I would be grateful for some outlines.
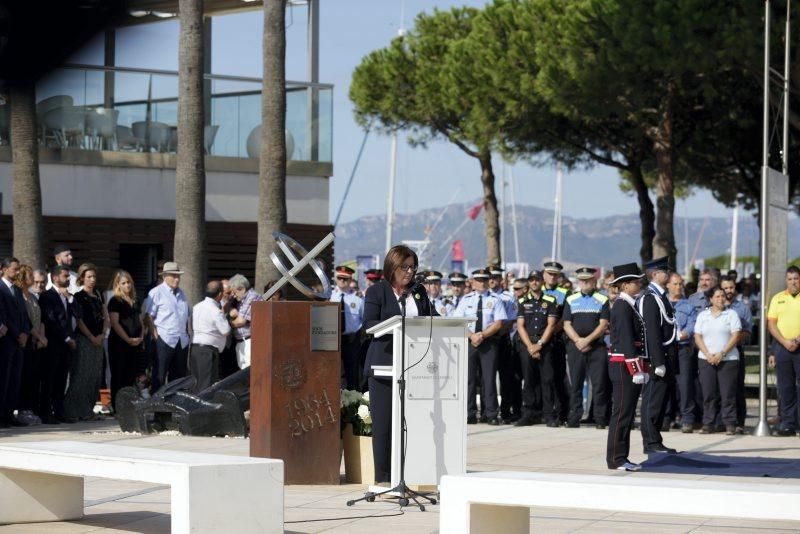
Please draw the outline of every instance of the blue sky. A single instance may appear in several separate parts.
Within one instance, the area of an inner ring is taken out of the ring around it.
[[[407,28],[419,12],[465,5],[480,7],[485,2],[477,0],[321,0],[320,82],[334,84],[333,151],[334,175],[331,179],[330,198],[331,220],[336,216],[364,133],[353,119],[352,106],[347,96],[352,72],[366,54],[389,43],[399,30],[402,12]],[[477,162],[447,142],[432,142],[425,148],[411,148],[401,136],[398,157],[398,178],[394,206],[401,214],[443,205],[452,199],[457,202],[471,201],[482,196]],[[216,74],[262,76],[261,37],[263,14],[257,11],[214,17],[213,24],[212,71]],[[564,215],[576,217],[593,217],[637,212],[636,199],[619,191],[617,171],[603,166],[589,170],[567,174],[564,180]],[[364,215],[380,215],[386,212],[391,141],[385,136],[371,133],[340,222],[347,222]],[[118,49],[117,64],[123,66],[177,70],[177,20],[169,20],[161,23],[121,29],[117,37]],[[555,191],[555,169],[536,168],[520,163],[513,168],[517,203],[552,208]],[[306,7],[292,7],[287,14],[287,80],[306,80]],[[717,203],[708,192],[698,191],[688,200],[677,203],[676,216],[730,216],[731,210]],[[76,57],[74,61],[87,62],[101,58],[99,41]],[[504,166],[497,160],[498,193]]]

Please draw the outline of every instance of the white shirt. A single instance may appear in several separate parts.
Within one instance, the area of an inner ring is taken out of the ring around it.
[[[409,293],[405,300],[405,304],[406,318],[415,317],[419,316],[418,308],[414,298],[413,294]],[[400,302],[401,295],[393,291],[394,295],[397,302],[401,309],[402,314],[402,306]]]
[[[231,327],[222,312],[220,305],[213,299],[207,297],[193,307],[192,315],[193,337],[191,342],[195,344],[215,346],[220,352],[224,350]]]
[[[698,315],[695,327],[695,334],[701,335],[704,343],[709,351],[714,354],[722,351],[731,338],[733,334],[741,330],[741,322],[737,314],[732,309],[727,309],[722,312],[716,317],[713,316],[710,308],[703,311]],[[739,359],[738,349],[735,345],[728,354],[724,356],[723,361],[734,361]],[[698,351],[698,357],[705,360],[708,358],[700,351]]]

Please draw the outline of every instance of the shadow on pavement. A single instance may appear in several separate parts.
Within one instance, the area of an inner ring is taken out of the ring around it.
[[[730,456],[693,452],[687,452],[679,454],[652,453],[642,464],[642,472],[678,474],[691,474],[725,476],[788,478],[800,478],[800,459],[789,459],[779,458]]]

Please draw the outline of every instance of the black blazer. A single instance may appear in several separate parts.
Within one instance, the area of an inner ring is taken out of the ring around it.
[[[4,281],[0,280],[0,297],[4,302],[6,314],[6,324],[8,328],[8,335],[15,340],[18,338],[19,334],[24,333],[29,334],[31,329],[31,325],[24,299],[20,289],[16,288],[16,295],[13,294],[10,288],[6,285]]]
[[[400,305],[390,284],[386,280],[381,281],[368,288],[365,297],[364,320],[364,330],[368,329],[392,317],[401,315]],[[393,361],[393,336],[387,335],[378,338],[372,338],[367,353],[364,371],[365,377],[373,376],[372,365],[391,365]],[[423,286],[419,285],[413,294],[417,307],[419,316],[439,316],[433,307]]]
[[[72,318],[76,316],[74,308],[76,304],[73,299],[73,304],[68,304],[69,315],[65,309],[63,303],[59,294],[54,287],[49,290],[42,292],[39,298],[39,302],[42,312],[42,318],[49,343],[57,342],[61,344],[65,343],[66,337],[75,338],[75,333],[72,327]]]

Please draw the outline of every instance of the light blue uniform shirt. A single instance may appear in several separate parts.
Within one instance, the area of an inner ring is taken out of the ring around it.
[[[740,300],[734,300],[729,307],[732,310],[736,313],[740,320],[741,324],[741,330],[749,334],[752,334],[753,322],[752,314],[749,306]]]
[[[361,329],[363,323],[364,309],[364,300],[354,293],[343,293],[336,287],[332,293],[330,302],[344,302],[345,330],[344,334],[351,334],[357,332]]]
[[[158,332],[158,336],[171,348],[175,348],[179,342],[183,348],[187,348],[189,344],[189,338],[187,328],[189,317],[189,306],[185,294],[179,287],[175,293],[163,282],[150,291],[148,295],[149,302],[145,311],[153,320]]]
[[[687,334],[687,339],[682,341],[677,341],[681,345],[685,345],[693,343],[694,328],[698,313],[690,301],[686,298],[681,298],[676,301],[670,301],[673,307],[675,313],[676,325],[679,330]]]
[[[477,316],[478,310],[478,299],[482,296],[482,324],[484,329],[489,327],[494,322],[500,320],[504,321],[508,320],[505,306],[503,302],[487,290],[481,295],[475,291],[461,298],[457,307],[454,313],[455,317]],[[469,325],[470,332],[475,333],[475,328],[476,322]]]

